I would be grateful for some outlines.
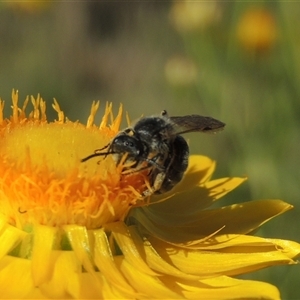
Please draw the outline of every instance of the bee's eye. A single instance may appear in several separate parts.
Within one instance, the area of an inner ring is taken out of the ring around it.
[[[124,144],[126,146],[133,147],[134,146],[133,142],[131,142],[125,141]]]

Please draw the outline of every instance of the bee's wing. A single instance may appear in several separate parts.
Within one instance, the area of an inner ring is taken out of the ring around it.
[[[176,126],[176,131],[179,135],[180,134],[191,132],[208,132],[213,133],[217,131],[221,130],[225,127],[225,123],[222,122],[211,117],[207,117],[198,115],[188,115],[186,116],[178,116],[170,117],[170,119]]]

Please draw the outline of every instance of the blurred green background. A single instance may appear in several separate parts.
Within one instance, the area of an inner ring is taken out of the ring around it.
[[[27,95],[41,94],[48,104],[49,120],[56,117],[51,108],[52,99],[56,97],[69,119],[86,122],[92,100],[101,100],[103,108],[106,101],[112,101],[116,112],[121,101],[132,119],[166,110],[172,115],[200,114],[212,116],[227,123],[225,131],[217,135],[208,135],[195,133],[187,135],[193,152],[207,155],[218,161],[218,168],[214,177],[248,175],[249,181],[223,199],[221,205],[265,198],[280,198],[294,205],[294,210],[266,224],[257,234],[268,237],[291,239],[299,241],[299,205],[299,165],[300,143],[299,133],[300,113],[300,33],[300,3],[277,1],[261,1],[256,3],[234,1],[206,2],[101,2],[23,2],[0,3],[0,95],[6,102],[6,117],[10,111],[10,102],[12,88],[18,89],[21,100]],[[299,266],[286,267],[276,267],[251,274],[247,278],[268,281],[278,286],[284,299],[300,299]]]

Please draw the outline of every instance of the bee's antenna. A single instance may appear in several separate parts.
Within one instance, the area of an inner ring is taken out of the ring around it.
[[[103,152],[105,153],[94,153],[86,157],[81,159],[80,162],[84,162],[94,157],[99,156],[110,154],[107,152]]]
[[[94,153],[80,160],[80,162],[84,162],[94,157],[101,156],[103,156],[104,154],[105,158],[108,154],[112,154],[115,152],[110,151],[111,149],[111,145],[110,143],[108,144],[102,148],[100,149],[95,150]],[[105,149],[108,148],[109,148],[107,152],[101,152],[103,153],[99,152]]]

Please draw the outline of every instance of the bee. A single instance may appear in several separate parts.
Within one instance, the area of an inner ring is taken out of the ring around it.
[[[130,164],[129,170],[125,173],[131,173],[149,169],[148,175],[151,188],[143,193],[143,196],[148,196],[154,194],[161,194],[170,191],[174,186],[180,182],[188,166],[189,152],[189,147],[186,141],[180,134],[192,132],[209,132],[214,133],[224,128],[225,124],[222,122],[213,118],[197,115],[177,116],[169,117],[166,110],[162,110],[161,115],[155,116],[143,117],[130,127],[126,128],[118,133],[109,144],[102,148],[94,151],[94,153],[82,159],[82,163],[94,157],[112,155],[118,165],[123,156],[127,154],[125,162]]]

